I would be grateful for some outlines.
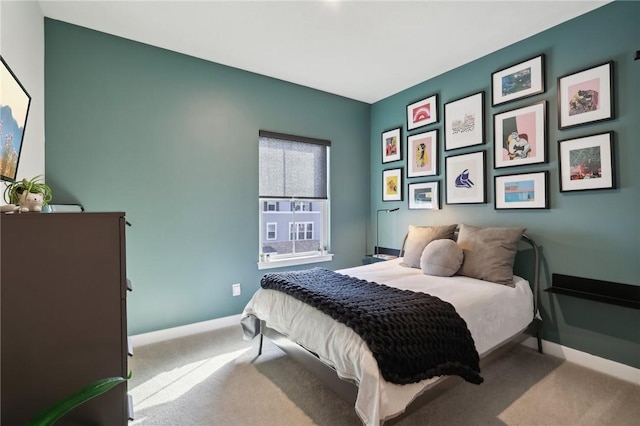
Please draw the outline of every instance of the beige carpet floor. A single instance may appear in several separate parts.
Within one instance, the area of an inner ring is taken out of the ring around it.
[[[129,425],[205,426],[209,425],[274,426],[305,425],[336,426],[361,424],[352,407],[329,390],[314,376],[265,339],[264,353],[257,359],[257,341],[244,342],[238,326],[136,348],[129,364],[134,375],[129,383],[129,392],[134,398],[135,419]],[[547,425],[551,426],[596,425],[626,426],[640,425],[640,387],[624,381],[545,355],[523,346],[519,347],[483,368],[484,384],[477,386],[462,382],[396,424],[403,426],[426,425]]]

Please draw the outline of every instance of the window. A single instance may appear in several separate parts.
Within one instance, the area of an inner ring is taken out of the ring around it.
[[[301,201],[297,201],[292,203],[293,207],[292,210],[297,211],[310,211],[310,203],[308,202]]]
[[[267,240],[276,240],[277,238],[277,223],[273,223],[271,222],[266,224],[266,236]]]
[[[264,211],[277,211],[278,209],[278,203],[276,202],[264,202]]]
[[[294,223],[290,222],[289,225],[289,238],[291,241],[298,240],[313,240],[313,222],[298,222]]]
[[[329,181],[328,177],[330,141],[259,131],[259,205],[260,227],[259,254],[269,254],[270,262],[304,258],[300,263],[322,261],[317,259],[309,260],[310,257],[323,257],[318,254],[329,245]]]

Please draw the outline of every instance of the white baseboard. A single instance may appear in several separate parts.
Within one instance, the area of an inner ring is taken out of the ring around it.
[[[543,352],[547,354],[626,381],[640,385],[640,369],[593,355],[552,342],[542,340]],[[141,346],[209,331],[235,325],[240,325],[240,314],[235,315],[152,332],[130,336],[131,343],[134,348]],[[528,338],[522,344],[537,350],[537,342],[535,338]]]
[[[130,336],[130,340],[133,348],[146,345],[156,343],[200,333],[210,331],[235,325],[240,326],[241,313],[236,315],[180,326],[151,332]]]
[[[614,361],[599,357],[549,341],[542,340],[542,347],[544,353],[579,365],[635,384],[640,385],[640,369]],[[535,338],[528,338],[522,344],[532,348],[537,349],[537,342]]]

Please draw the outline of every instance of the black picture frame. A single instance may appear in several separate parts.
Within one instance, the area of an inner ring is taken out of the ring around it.
[[[614,133],[610,131],[587,136],[567,139],[558,142],[558,153],[560,188],[560,192],[611,189],[616,188],[616,174],[614,156]]]
[[[402,132],[401,127],[396,127],[382,132],[381,137],[382,161],[383,164],[402,160]]]
[[[613,76],[614,61],[609,61],[604,63],[559,77],[557,81],[558,93],[557,97],[558,107],[558,129],[563,130],[577,126],[610,120],[615,117],[614,98],[614,81]]]
[[[439,162],[439,132],[437,128],[432,130],[407,136],[407,178],[430,176],[436,176],[439,172],[438,168]]]
[[[431,182],[410,183],[408,186],[408,209],[413,210],[440,210],[440,181],[433,181]]]
[[[444,109],[444,135],[445,143],[444,150],[447,151],[473,146],[485,144],[485,92],[481,91],[452,101],[445,104]]]
[[[464,154],[453,155],[446,157],[445,162],[446,196],[446,204],[483,204],[487,202],[486,177],[486,151],[483,150]]]
[[[1,55],[0,58],[0,81],[2,81],[2,90],[9,91],[3,95],[1,101],[4,103],[0,106],[3,119],[3,123],[0,127],[0,180],[10,182],[14,182],[17,177],[17,173],[21,155],[31,102],[31,97],[25,88]]]
[[[544,163],[548,162],[547,145],[547,101],[542,100],[532,104],[499,113],[494,115],[494,169],[509,167]]]
[[[545,170],[536,172],[512,174],[498,176],[494,176],[494,209],[499,210],[532,209],[549,209],[549,193],[548,188],[549,172]]]
[[[382,177],[382,202],[393,201],[403,201],[403,167],[390,169],[383,170]]]
[[[406,109],[407,127],[407,131],[413,130],[427,125],[437,123],[438,121],[438,94],[434,94],[407,105]]]
[[[545,57],[543,53],[539,55],[507,67],[492,73],[492,106],[496,106],[542,93],[545,91]]]

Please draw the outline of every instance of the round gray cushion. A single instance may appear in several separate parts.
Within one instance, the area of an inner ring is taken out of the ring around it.
[[[454,241],[449,239],[439,239],[431,242],[424,248],[420,261],[420,266],[423,272],[428,275],[441,276],[452,276],[459,270],[462,264],[464,256],[462,248]]]

